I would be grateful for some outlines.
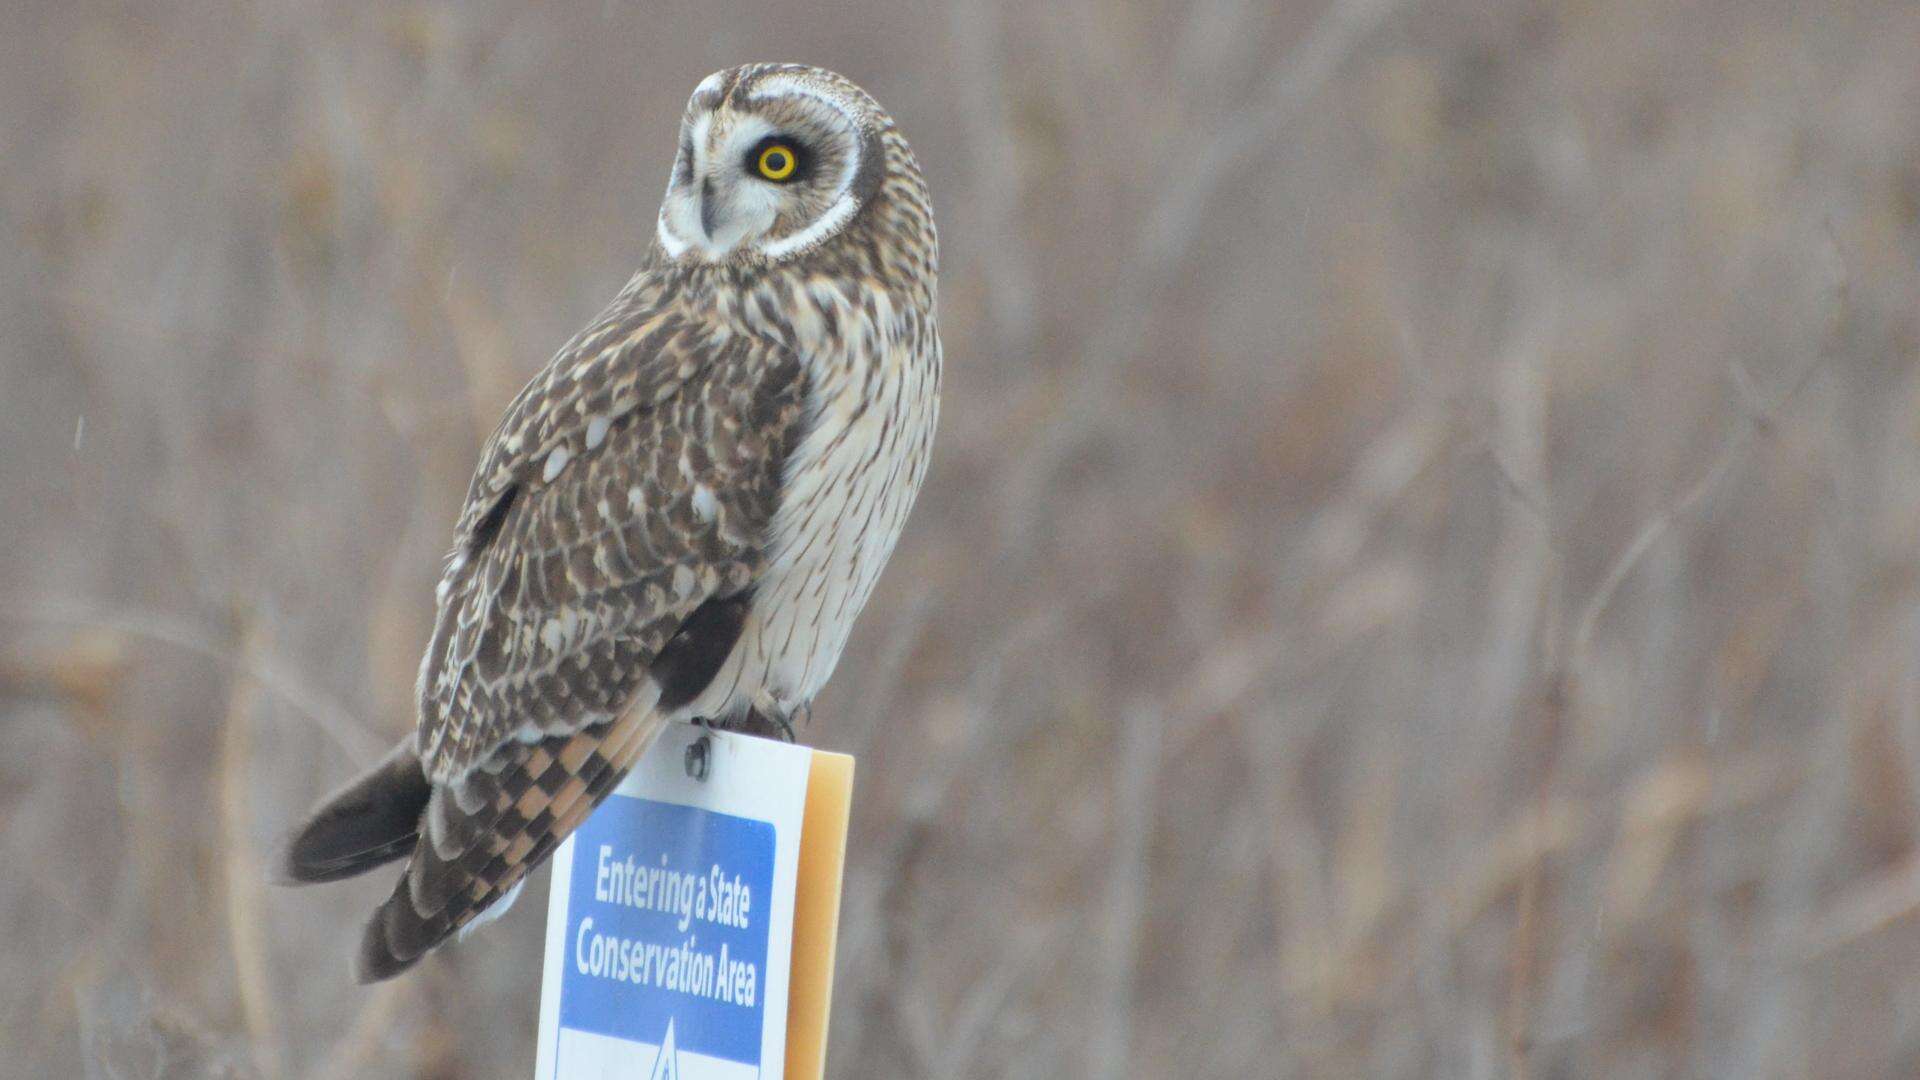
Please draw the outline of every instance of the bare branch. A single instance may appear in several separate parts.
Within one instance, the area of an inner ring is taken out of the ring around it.
[[[314,722],[357,762],[372,762],[384,751],[388,741],[370,730],[350,710],[269,658],[245,656],[194,625],[166,615],[130,609],[111,609],[55,600],[24,604],[4,616],[23,621],[106,629],[183,649],[227,666],[254,679],[281,700]]]
[[[1728,437],[1704,473],[1671,504],[1649,518],[1617,558],[1581,610],[1568,659],[1576,665],[1584,659],[1600,619],[1618,591],[1651,547],[1671,530],[1677,521],[1695,509],[1743,460],[1757,437],[1772,426],[1817,374],[1829,364],[1836,353],[1848,305],[1848,285],[1843,263],[1842,272],[1837,275],[1831,324],[1822,347],[1815,356],[1803,364],[1786,389],[1768,406],[1747,412],[1738,428]],[[1834,244],[1830,226],[1827,235],[1830,244]],[[1833,248],[1837,265],[1839,261],[1837,245]]]
[[[396,1016],[396,999],[405,982],[398,980],[389,980],[370,989],[351,1026],[321,1058],[323,1065],[311,1074],[315,1080],[348,1080],[364,1074],[366,1063],[379,1041],[391,1027]]]
[[[1104,958],[1100,977],[1102,984],[1098,1021],[1090,1033],[1091,1077],[1117,1079],[1131,1075],[1135,1064],[1131,1055],[1134,997],[1145,916],[1148,872],[1148,850],[1154,818],[1155,795],[1162,741],[1163,715],[1138,702],[1126,711],[1112,795],[1116,812],[1111,870],[1107,882]]]
[[[218,768],[221,842],[229,934],[242,1012],[250,1038],[254,1060],[263,1077],[272,1080],[283,1075],[282,1042],[269,978],[264,931],[261,926],[260,893],[265,878],[248,838],[253,816],[248,793],[251,776],[251,735],[258,684],[246,674],[249,658],[256,652],[260,634],[257,624],[244,630],[228,709],[219,744]]]
[[[1144,215],[1144,224],[1121,263],[1121,277],[1093,333],[1086,337],[1075,364],[1077,392],[1071,412],[1048,430],[1007,484],[1014,534],[1027,532],[1054,468],[1108,410],[1106,399],[1114,378],[1137,348],[1155,313],[1151,297],[1180,278],[1188,258],[1201,240],[1200,220],[1238,164],[1275,142],[1364,40],[1403,0],[1336,0],[1279,65],[1265,86],[1249,96],[1248,104],[1170,160],[1185,161],[1182,183],[1167,186],[1161,200]]]

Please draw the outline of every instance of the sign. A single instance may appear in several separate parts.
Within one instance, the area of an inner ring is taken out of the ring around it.
[[[853,760],[781,742],[670,724],[614,794],[562,845],[554,857],[536,1069],[537,1080],[631,1077],[703,1080],[810,1078],[821,1075]],[[707,737],[705,779],[689,773],[689,747]]]

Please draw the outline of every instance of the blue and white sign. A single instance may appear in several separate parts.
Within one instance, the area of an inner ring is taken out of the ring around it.
[[[720,734],[713,736],[707,780],[691,778],[684,767],[686,750],[703,732],[689,725],[672,725],[626,780],[555,855],[535,1077],[546,1080],[612,1077],[778,1080],[783,1071],[796,867],[810,761],[808,749],[767,740]]]

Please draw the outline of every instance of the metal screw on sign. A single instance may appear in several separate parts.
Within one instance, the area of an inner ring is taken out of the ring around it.
[[[712,757],[712,737],[708,734],[703,734],[687,746],[684,756],[684,766],[689,777],[703,782],[707,779],[710,772]]]

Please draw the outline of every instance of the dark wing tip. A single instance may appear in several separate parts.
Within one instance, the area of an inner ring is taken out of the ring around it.
[[[330,881],[352,876],[406,855],[413,848],[420,818],[431,792],[409,739],[398,746],[378,764],[322,803],[285,844],[274,877],[283,884],[304,884]]]
[[[319,857],[310,850],[307,834],[305,830],[289,841],[270,877],[273,883],[282,886],[295,886],[329,882],[352,877],[405,856],[415,848],[415,837],[410,834],[390,842],[361,849],[342,857],[330,859]]]

